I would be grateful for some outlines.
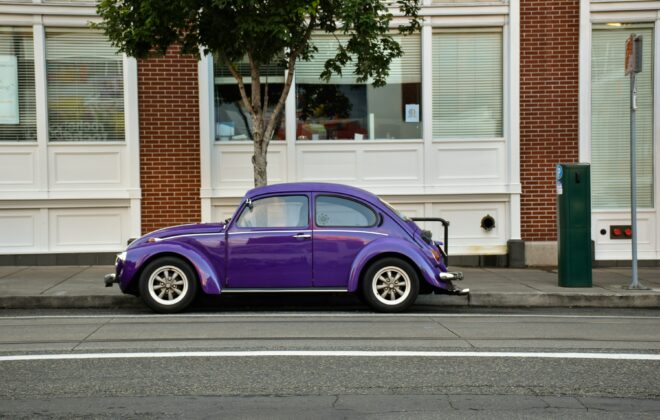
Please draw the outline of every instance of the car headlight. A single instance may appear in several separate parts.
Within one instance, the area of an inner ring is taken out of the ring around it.
[[[116,265],[120,262],[124,262],[126,259],[127,252],[125,251],[118,254],[117,253],[115,264]]]

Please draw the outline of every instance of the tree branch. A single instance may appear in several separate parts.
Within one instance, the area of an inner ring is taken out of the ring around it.
[[[252,106],[249,98],[246,93],[244,84],[242,76],[240,74],[233,64],[228,61],[224,56],[220,55],[220,59],[228,68],[230,72],[237,82],[244,106],[246,107],[246,109],[252,113]]]

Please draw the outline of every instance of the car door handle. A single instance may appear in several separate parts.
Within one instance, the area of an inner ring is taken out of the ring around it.
[[[293,235],[294,238],[301,239],[306,239],[311,238],[311,234],[299,233],[295,235]]]

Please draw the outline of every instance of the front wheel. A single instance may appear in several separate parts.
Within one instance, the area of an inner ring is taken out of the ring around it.
[[[417,274],[413,267],[405,261],[398,258],[385,258],[372,264],[365,273],[362,282],[362,294],[369,305],[376,310],[380,312],[400,312],[405,310],[413,304],[417,297],[419,290],[419,282]]]
[[[140,294],[143,300],[150,308],[159,313],[173,313],[181,311],[187,307],[195,297],[197,285],[195,273],[186,262],[174,257],[162,257],[151,262],[145,268],[140,278]]]

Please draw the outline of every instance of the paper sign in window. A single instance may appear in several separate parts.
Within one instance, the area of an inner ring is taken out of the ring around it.
[[[17,60],[16,56],[6,55],[0,55],[0,124],[19,124],[18,84],[18,77]]]

